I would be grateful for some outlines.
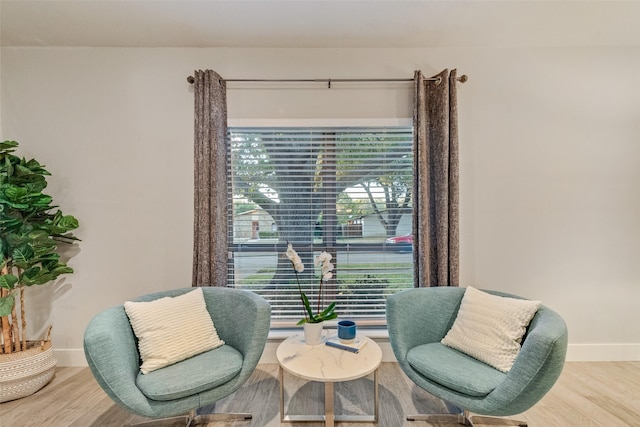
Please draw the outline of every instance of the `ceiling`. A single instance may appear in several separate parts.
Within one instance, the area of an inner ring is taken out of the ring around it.
[[[293,48],[342,47],[367,48],[549,46],[640,46],[640,1],[456,1],[356,0],[348,1],[326,0],[195,1],[191,0],[129,0],[113,1],[91,0],[49,0],[45,1],[1,0],[0,5],[0,42],[3,46],[165,47],[282,47]]]

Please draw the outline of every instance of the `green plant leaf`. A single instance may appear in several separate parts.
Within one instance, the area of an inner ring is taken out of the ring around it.
[[[60,265],[50,270],[51,275],[55,278],[62,274],[70,274],[74,272],[72,268],[65,265]]]
[[[29,232],[27,236],[30,240],[37,241],[48,240],[49,235],[48,234],[48,233],[43,230],[36,230]]]
[[[18,202],[27,195],[27,189],[23,187],[19,187],[14,185],[7,185],[4,189],[4,194],[9,202]]]
[[[49,209],[52,202],[52,196],[44,195],[40,193],[33,193],[25,195],[29,200],[29,204],[34,208],[41,210],[45,210]]]
[[[3,257],[1,265],[13,273],[0,277],[0,286],[4,289],[14,289],[18,287],[45,284],[64,274],[72,273],[73,269],[60,262],[60,255],[56,252],[61,241],[71,242],[78,239],[68,232],[78,227],[78,220],[71,215],[65,215],[53,205],[52,197],[42,192],[47,186],[46,176],[50,175],[43,165],[34,159],[28,160],[11,154],[19,144],[14,141],[2,141],[0,145],[0,253]],[[4,303],[7,308],[12,306],[8,298]]]
[[[338,317],[337,313],[332,313],[329,315],[321,317],[322,320],[319,321],[325,321],[332,320]],[[320,316],[317,317],[320,318]]]
[[[304,292],[301,295],[302,301],[303,299],[303,304],[308,314],[310,322],[315,323],[314,320],[314,316],[308,298]]]
[[[0,142],[0,151],[5,152],[13,152],[12,148],[14,148],[18,146],[18,142],[11,140],[7,140]]]
[[[334,312],[336,304],[335,302],[332,302],[327,308],[320,313],[316,315],[316,319],[318,322],[322,321],[326,321],[334,319],[338,317],[337,313]]]
[[[333,312],[335,309],[336,304],[335,302],[331,302],[328,307],[320,313],[321,315],[326,316]]]
[[[42,269],[38,266],[33,266],[29,268],[25,270],[24,270],[21,276],[22,279],[26,278],[33,279],[37,277]]]
[[[5,275],[0,275],[0,287],[2,288],[9,289],[13,289],[18,281],[18,277],[12,274],[3,274]]]
[[[20,277],[20,281],[26,286],[41,285],[46,283],[54,279],[54,276],[47,269],[43,269],[36,265],[24,271]]]
[[[65,232],[78,228],[79,225],[78,221],[74,216],[70,215],[64,215],[56,224],[57,226],[64,229],[65,230],[61,232]]]
[[[9,247],[12,248],[23,245],[26,240],[25,238],[20,235],[16,233],[7,233],[6,236],[6,241]]]
[[[16,266],[23,269],[27,269],[31,265],[33,256],[33,250],[27,246],[24,245],[19,248],[14,249],[12,253],[12,257]]]
[[[25,166],[21,164],[17,164],[16,166],[15,164],[15,174],[19,177],[31,176],[33,173],[30,169]]]
[[[13,294],[11,294],[5,297],[0,297],[0,317],[2,317],[10,315],[12,311],[14,304],[15,303]]]
[[[37,160],[33,159],[30,160],[22,163],[34,173],[40,175],[50,175],[50,173],[45,169],[45,165],[41,165]]]

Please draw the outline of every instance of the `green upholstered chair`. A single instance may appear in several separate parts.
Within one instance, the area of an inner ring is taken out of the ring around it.
[[[213,403],[234,392],[250,377],[257,365],[265,346],[270,326],[270,305],[264,298],[250,292],[221,287],[203,287],[205,302],[219,336],[224,341],[225,345],[144,375],[139,372],[140,360],[136,338],[122,304],[97,314],[87,326],[84,336],[84,351],[89,366],[98,383],[111,399],[120,406],[138,415],[156,419],[183,416],[186,425],[199,424],[222,419],[237,418],[251,419],[251,414],[218,414],[196,415],[196,409]],[[174,297],[195,289],[183,288],[139,297],[132,301],[151,301],[164,297]],[[146,396],[137,385],[139,381],[145,381]],[[160,425],[160,420],[140,424]],[[149,390],[155,390],[154,398],[149,398]]]
[[[407,420],[424,420],[432,422],[457,423],[470,426],[477,424],[514,425],[527,426],[526,422],[495,417],[510,416],[524,412],[540,400],[551,388],[558,378],[564,365],[567,345],[567,330],[565,322],[559,315],[544,305],[540,307],[529,325],[514,365],[505,373],[440,343],[451,327],[456,317],[465,289],[454,287],[413,288],[388,297],[386,313],[390,344],[401,368],[412,381],[427,392],[461,409],[460,414],[436,414],[408,415]],[[519,298],[513,295],[486,290],[491,294]]]

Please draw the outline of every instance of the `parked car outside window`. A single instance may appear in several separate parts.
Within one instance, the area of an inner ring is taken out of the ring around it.
[[[385,242],[392,250],[399,252],[413,252],[413,238],[412,234],[407,234],[409,235],[398,236],[387,238]]]

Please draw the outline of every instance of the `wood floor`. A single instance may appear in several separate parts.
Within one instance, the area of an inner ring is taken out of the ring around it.
[[[640,426],[640,362],[571,362],[566,365],[559,381],[541,402],[516,418],[527,421],[531,427]],[[146,420],[128,413],[114,404],[100,389],[87,368],[68,368],[58,368],[54,381],[33,396],[0,404],[0,427],[59,426],[89,427],[120,426]],[[260,365],[248,382],[234,394],[216,403],[215,410],[221,412],[252,412],[253,420],[242,422],[211,423],[210,426],[247,427],[273,427],[278,426],[301,427],[321,427],[322,423],[280,423],[278,365]],[[424,422],[409,422],[404,420],[408,413],[430,412],[434,413],[446,411],[445,404],[414,386],[394,363],[383,363],[380,369],[380,427],[398,427],[402,426],[425,427],[435,425]],[[285,410],[290,414],[319,414],[323,412],[323,384],[306,382],[285,374],[285,397],[289,403]],[[373,413],[373,379],[370,377],[336,385],[336,413],[351,414]],[[343,427],[374,426],[372,423],[338,423]],[[455,427],[447,425],[438,424],[439,427]]]

